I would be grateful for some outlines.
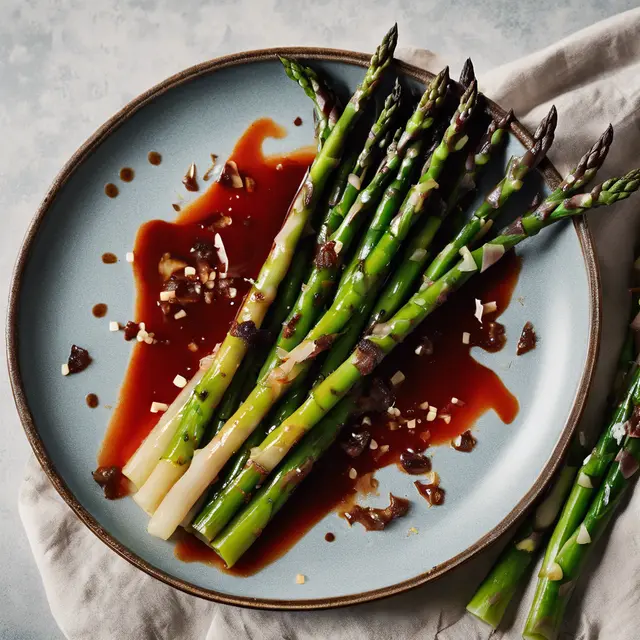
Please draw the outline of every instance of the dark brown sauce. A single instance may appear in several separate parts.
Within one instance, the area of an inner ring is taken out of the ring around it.
[[[99,405],[99,400],[97,395],[93,393],[88,393],[85,399],[86,403],[89,408],[97,408]]]
[[[162,161],[162,157],[160,153],[154,151],[150,151],[152,152],[149,152],[147,158],[148,158],[148,162],[153,165],[156,166],[160,165]]]
[[[422,454],[409,450],[408,450],[401,453],[400,458],[400,468],[407,473],[413,475],[420,475],[429,472],[431,469],[431,460]]]
[[[98,318],[102,318],[106,316],[108,310],[108,306],[103,303],[99,303],[94,305],[92,309],[92,313],[94,317]]]
[[[528,321],[524,326],[520,337],[518,341],[516,353],[519,356],[529,352],[536,348],[537,338],[532,322]]]
[[[336,541],[335,540],[335,534],[334,534],[331,532],[327,532],[325,535],[325,541],[330,542]]]
[[[115,254],[108,252],[107,252],[102,255],[102,262],[106,264],[113,264],[117,262],[118,260],[117,256]]]
[[[109,183],[105,185],[104,190],[105,194],[110,198],[115,198],[118,196],[119,192],[118,188],[115,184],[111,183]]]
[[[179,204],[175,203],[171,205],[173,206],[171,207],[175,210],[173,211],[179,212],[181,211],[181,207]]]
[[[135,173],[133,169],[129,167],[124,167],[119,171],[119,176],[122,181],[127,183],[132,182],[135,176]]]
[[[431,444],[447,443],[473,426],[479,417],[493,408],[504,423],[512,423],[518,411],[518,402],[494,372],[471,358],[470,347],[489,342],[489,324],[508,307],[520,270],[520,260],[510,253],[491,269],[475,278],[422,324],[380,367],[380,373],[389,378],[400,369],[408,380],[398,388],[396,405],[404,417],[422,420],[414,429],[388,429],[389,416],[382,416],[365,428],[378,445],[374,450],[367,446],[356,459],[346,454],[339,441],[314,467],[313,471],[277,516],[277,526],[269,527],[230,572],[236,575],[252,575],[287,552],[306,532],[331,511],[348,511],[361,493],[364,477],[373,491],[378,485],[371,472],[388,465],[400,463],[400,454],[408,449],[420,454]],[[211,221],[222,213],[230,215],[235,222],[219,231],[229,254],[232,274],[255,278],[312,155],[310,151],[282,158],[264,158],[259,150],[266,136],[283,137],[284,131],[268,120],[259,120],[246,131],[230,158],[237,163],[241,175],[251,174],[260,188],[254,193],[216,183],[180,213],[175,224],[154,220],[143,225],[136,238],[134,272],[137,286],[136,321],[145,321],[146,329],[167,340],[170,344],[146,345],[135,344],[132,360],[99,457],[100,465],[123,465],[154,425],[159,416],[148,411],[152,401],[171,403],[179,391],[171,382],[178,372],[189,378],[201,357],[223,338],[237,309],[224,299],[210,305],[194,305],[180,324],[166,320],[156,302],[162,283],[156,267],[164,251],[176,256],[187,255],[195,239],[212,239]],[[192,535],[183,535],[176,546],[175,555],[185,561],[203,561],[225,570],[216,553]],[[417,406],[426,401],[443,411],[454,396],[464,402],[450,406],[451,422],[440,419],[425,423],[425,413]],[[498,312],[486,315],[482,326],[474,316],[475,298],[497,302]],[[417,345],[432,344],[432,353],[414,354]],[[249,284],[238,285],[238,300],[246,293]],[[471,333],[471,344],[462,344],[462,332]],[[186,347],[192,341],[201,347],[194,353]],[[349,478],[349,469],[356,468],[358,479]],[[412,380],[420,380],[420,384],[406,384]]]
[[[419,481],[415,481],[414,484],[420,495],[426,499],[430,506],[437,506],[444,503],[445,495],[445,491],[435,484],[431,483],[424,483]]]
[[[295,126],[299,127],[300,126],[304,123],[303,122],[302,118],[298,116],[298,117],[295,118],[293,122]]]
[[[185,187],[187,191],[194,192],[199,191],[199,186],[197,181],[196,172],[196,167],[195,163],[192,163],[189,168],[187,172],[183,178],[182,182]]]

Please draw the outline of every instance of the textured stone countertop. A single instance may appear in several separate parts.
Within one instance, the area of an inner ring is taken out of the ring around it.
[[[428,47],[457,69],[466,56],[472,56],[478,75],[506,61],[534,51],[595,22],[638,5],[637,0],[583,0],[519,2],[508,0],[361,0],[345,2],[338,0],[175,0],[125,0],[101,2],[86,0],[3,0],[0,27],[0,205],[3,227],[0,239],[1,311],[5,314],[10,273],[25,230],[43,194],[66,159],[104,121],[135,96],[175,72],[206,59],[241,50],[288,45],[322,46],[370,51],[377,42],[382,26],[398,21],[403,46]],[[0,640],[62,638],[49,611],[44,592],[17,513],[17,498],[22,472],[30,451],[16,414],[5,370],[0,388],[0,405],[3,417],[3,437],[0,443],[0,562]]]

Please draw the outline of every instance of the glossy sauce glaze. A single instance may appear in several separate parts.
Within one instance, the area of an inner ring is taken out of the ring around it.
[[[265,158],[260,150],[265,137],[282,137],[285,132],[270,120],[257,120],[242,136],[230,158],[236,162],[241,175],[255,180],[254,190],[236,189],[217,183],[181,211],[175,222],[151,221],[141,227],[136,238],[134,270],[137,292],[135,322],[143,322],[159,341],[156,345],[136,343],[118,402],[97,462],[104,469],[120,468],[126,462],[159,418],[148,410],[153,401],[170,404],[179,391],[172,382],[176,374],[191,378],[200,360],[222,340],[249,285],[242,278],[255,278],[270,248],[292,198],[313,156],[309,150],[284,157]],[[502,347],[491,337],[492,323],[508,305],[519,274],[519,259],[509,254],[487,273],[480,275],[432,316],[380,366],[380,374],[389,379],[400,369],[407,379],[397,389],[396,405],[405,420],[416,420],[415,428],[390,428],[388,415],[373,417],[367,446],[357,458],[349,457],[339,440],[321,461],[278,516],[278,527],[269,527],[231,572],[237,575],[251,575],[282,555],[331,510],[345,513],[362,493],[365,479],[369,491],[377,491],[374,470],[403,461],[415,472],[431,466],[419,457],[431,444],[446,443],[471,428],[479,417],[492,408],[506,424],[512,422],[519,405],[494,372],[475,361],[469,351],[478,344],[493,351]],[[215,304],[190,305],[187,316],[179,321],[163,315],[157,303],[162,283],[157,266],[165,251],[188,261],[191,247],[199,240],[213,241],[214,232],[220,232],[229,257],[230,273],[239,292],[235,300],[216,300]],[[224,569],[216,554],[196,538],[181,531],[175,554],[184,561],[204,561]],[[482,325],[474,316],[475,300],[496,301],[498,311],[484,316]],[[418,407],[426,401],[451,415],[451,419],[426,422],[426,412]],[[413,484],[420,475],[407,475],[407,494],[414,493],[420,509],[424,503]],[[233,223],[223,228],[210,228],[222,215],[231,217]],[[462,344],[463,331],[470,334],[469,344]],[[200,346],[195,353],[187,347],[190,342]],[[415,355],[418,345],[430,345]],[[350,477],[351,469],[357,470],[357,478]],[[452,406],[453,396],[462,401]]]
[[[199,360],[211,352],[216,344],[222,341],[250,284],[245,278],[255,278],[272,245],[272,240],[281,226],[291,200],[313,156],[308,151],[284,157],[264,157],[261,152],[262,143],[268,137],[283,138],[286,132],[271,120],[263,119],[255,122],[238,142],[231,156],[238,166],[240,173],[255,180],[255,189],[250,193],[245,189],[236,189],[215,183],[195,201],[183,208],[175,222],[155,220],[142,224],[135,241],[133,267],[137,293],[134,322],[144,322],[146,331],[154,333],[157,344],[135,343],[123,386],[98,458],[100,467],[123,466],[158,420],[158,414],[149,412],[153,401],[170,404],[180,390],[172,383],[178,373],[188,379],[197,371]],[[176,321],[172,315],[165,316],[158,305],[162,279],[157,269],[161,258],[166,252],[191,264],[190,250],[199,239],[212,243],[216,232],[222,237],[230,262],[229,276],[238,292],[235,299],[218,299],[212,304],[188,304],[186,317]],[[232,218],[232,224],[220,229],[221,214]],[[196,352],[187,347],[191,342],[199,346]],[[133,339],[139,328],[133,326]]]

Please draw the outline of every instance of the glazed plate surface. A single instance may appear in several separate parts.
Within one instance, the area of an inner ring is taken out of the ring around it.
[[[191,162],[206,168],[212,151],[224,159],[252,120],[268,116],[289,131],[283,140],[266,140],[265,154],[292,150],[312,143],[312,124],[307,97],[285,76],[273,51],[242,54],[204,64],[176,76],[137,99],[96,133],[65,167],[42,206],[28,236],[17,265],[8,328],[9,365],[16,399],[27,434],[41,463],[64,498],[97,535],[139,567],[177,587],[211,599],[250,606],[296,608],[339,606],[397,593],[448,571],[497,538],[541,491],[564,450],[582,408],[591,377],[598,342],[599,286],[590,238],[583,223],[557,225],[518,250],[524,264],[511,304],[500,320],[507,327],[508,347],[497,355],[474,350],[474,357],[498,373],[521,407],[515,422],[505,426],[492,411],[477,423],[478,447],[468,456],[442,445],[429,451],[448,494],[444,506],[430,509],[417,497],[409,479],[392,465],[377,473],[381,493],[367,502],[379,506],[388,501],[388,491],[411,498],[415,506],[401,524],[381,533],[367,533],[330,513],[282,558],[251,577],[234,577],[202,564],[181,562],[174,557],[172,545],[146,534],[147,518],[132,500],[106,501],[91,475],[110,414],[104,405],[115,405],[132,346],[107,331],[108,320],[134,318],[133,272],[124,259],[142,222],[155,218],[171,220],[180,178]],[[288,53],[309,59],[346,90],[353,90],[362,76],[366,56],[347,52],[299,49]],[[88,348],[95,361],[84,373],[64,378],[59,372],[73,342]],[[541,339],[537,348],[525,358],[516,358],[514,344],[525,321],[532,321]],[[491,186],[511,154],[520,152],[527,135],[516,127],[518,135],[511,135],[501,166],[494,167],[484,178],[481,186]],[[122,187],[116,199],[106,198],[103,185],[116,180],[123,166],[135,168],[135,181]],[[544,178],[538,173],[505,212],[521,211]],[[402,64],[398,68],[416,87],[429,75]],[[94,319],[90,310],[97,301],[109,304],[108,318]],[[98,394],[102,406],[92,411],[83,401],[89,391]],[[149,150],[162,152],[163,163],[156,168],[146,161]],[[121,259],[115,266],[102,264],[101,255],[109,250]],[[550,184],[558,177],[548,164],[543,173]],[[339,534],[331,546],[323,540],[329,530]],[[299,572],[308,577],[303,587],[294,581]],[[302,114],[305,124],[294,128],[293,120]],[[420,533],[407,536],[412,526]]]

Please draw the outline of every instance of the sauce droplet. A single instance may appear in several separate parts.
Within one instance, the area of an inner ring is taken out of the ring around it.
[[[302,118],[298,116],[294,120],[294,125],[298,127],[302,125],[303,123],[303,122]]]
[[[116,185],[112,183],[109,183],[105,185],[104,190],[105,194],[110,198],[114,198],[118,196],[119,192],[119,191]]]
[[[120,170],[119,175],[120,179],[124,182],[131,182],[134,178],[135,175],[134,170],[128,167],[124,167]]]
[[[477,441],[474,437],[469,430],[467,430],[452,441],[452,447],[458,451],[465,452],[471,452],[474,448],[477,443]]]
[[[176,203],[172,204],[173,209],[177,212],[180,212],[181,210],[181,208],[179,204],[174,204]]]
[[[411,450],[405,450],[400,456],[400,465],[405,472],[412,475],[419,475],[427,472],[431,470],[431,463],[430,459],[419,453],[417,453]]]
[[[85,400],[88,407],[94,409],[92,408],[97,408],[99,404],[99,400],[97,395],[93,393],[89,393],[86,397]]]
[[[325,535],[325,541],[329,542],[333,542],[335,539],[335,535],[331,532],[327,532]]]
[[[116,255],[112,253],[108,252],[107,252],[102,255],[102,262],[106,264],[112,264],[116,263],[118,259]]]
[[[99,318],[103,318],[107,314],[108,308],[107,304],[101,303],[97,303],[99,304],[94,305],[92,309],[92,313],[94,317]]]
[[[161,164],[162,158],[161,154],[157,152],[153,151],[152,151],[148,153],[148,159],[149,163],[155,166],[157,166]]]

